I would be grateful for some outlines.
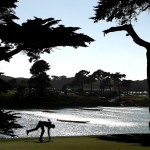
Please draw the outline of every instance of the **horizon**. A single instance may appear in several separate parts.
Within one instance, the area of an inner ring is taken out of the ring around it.
[[[2,75],[2,76],[11,77],[12,78],[19,79],[23,78],[21,79],[28,79],[30,78],[20,77],[16,77],[10,76],[3,74]],[[148,79],[144,79],[140,80],[131,80],[134,81],[141,81],[146,80]],[[66,78],[74,78],[75,76],[70,77],[66,76]],[[56,76],[58,75],[52,75],[48,78],[51,78],[51,76]],[[60,75],[62,76],[58,76],[59,77],[64,76],[66,75]],[[0,74],[0,76],[1,76],[1,75]],[[126,80],[126,79],[125,78],[125,80]]]
[[[60,76],[64,75],[68,77],[72,77],[81,70],[86,70],[92,73],[99,69],[112,73],[119,72],[122,74],[126,74],[126,79],[137,80],[142,80],[147,79],[146,62],[146,50],[142,47],[136,45],[130,37],[126,36],[126,32],[120,32],[110,33],[104,37],[103,33],[102,31],[111,27],[118,25],[114,22],[109,23],[104,21],[100,21],[99,23],[94,23],[94,21],[89,18],[94,16],[94,8],[97,4],[98,0],[89,1],[83,0],[82,1],[78,0],[74,1],[66,0],[62,0],[61,2],[57,0],[48,0],[40,1],[32,0],[28,1],[20,0],[17,4],[18,7],[15,10],[16,14],[20,19],[16,21],[19,25],[20,24],[27,21],[27,19],[33,19],[35,16],[43,19],[52,17],[59,20],[63,20],[58,24],[63,24],[67,27],[69,26],[78,27],[82,28],[77,32],[83,33],[93,38],[95,41],[90,44],[89,43],[87,48],[82,47],[75,49],[71,47],[58,47],[54,49],[50,54],[45,54],[41,55],[41,59],[42,59],[49,63],[51,69],[46,73],[51,76],[54,75]],[[31,75],[29,71],[33,63],[29,63],[28,57],[21,53],[14,56],[10,61],[10,63],[2,61],[0,63],[0,72],[4,72],[5,75],[9,76],[29,78]],[[148,13],[144,12],[138,16],[138,22],[132,22],[134,28],[137,33],[143,40],[147,41],[149,40],[150,30],[149,32],[150,21],[148,17]]]

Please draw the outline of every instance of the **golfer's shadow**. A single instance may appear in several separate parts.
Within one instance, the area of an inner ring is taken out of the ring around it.
[[[48,143],[53,142],[55,141],[42,141],[44,142],[36,141],[25,141],[23,142],[32,143],[42,143],[40,144],[44,143]]]

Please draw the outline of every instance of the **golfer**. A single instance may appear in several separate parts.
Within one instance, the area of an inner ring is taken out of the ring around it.
[[[45,131],[44,127],[47,127],[48,134],[49,140],[48,141],[52,140],[51,139],[50,134],[50,129],[53,128],[54,130],[55,126],[55,125],[51,123],[50,119],[47,120],[49,121],[39,121],[36,127],[32,129],[28,130],[26,130],[27,135],[31,132],[32,132],[39,129],[40,127],[41,129],[41,134],[39,140],[41,142],[43,142],[43,135]]]

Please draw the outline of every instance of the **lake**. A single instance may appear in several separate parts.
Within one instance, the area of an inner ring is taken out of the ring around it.
[[[44,110],[40,109],[36,110],[12,110],[16,113],[20,113],[21,118],[17,119],[19,124],[20,124],[25,127],[24,128],[16,130],[15,133],[16,135],[17,133],[17,137],[27,137],[26,132],[27,128],[28,129],[34,128],[37,124],[39,120],[41,120],[45,121],[49,119],[54,123],[56,127],[55,129],[51,129],[51,136],[68,136],[91,135],[117,134],[138,133],[150,133],[148,125],[148,123],[150,120],[150,116],[148,107],[95,107],[93,108],[85,108],[73,109],[71,108],[55,110]],[[28,137],[39,137],[40,133],[41,130],[39,129],[40,130],[30,133]],[[78,123],[74,122],[62,122],[57,120],[65,120],[78,121]],[[81,121],[87,121],[87,123],[85,123],[79,122]],[[45,136],[47,136],[47,129],[44,135]],[[6,137],[1,135],[0,135],[0,137]]]

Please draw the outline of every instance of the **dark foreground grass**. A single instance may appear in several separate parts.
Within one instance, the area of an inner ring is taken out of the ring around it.
[[[150,135],[148,134],[143,135],[139,134],[135,135],[117,135],[97,136],[92,136],[72,137],[54,137],[52,138],[52,142],[46,142],[47,139],[44,140],[46,141],[42,143],[38,142],[38,139],[36,138],[31,138],[21,139],[23,138],[15,139],[1,139],[0,142],[0,150],[150,150]]]

